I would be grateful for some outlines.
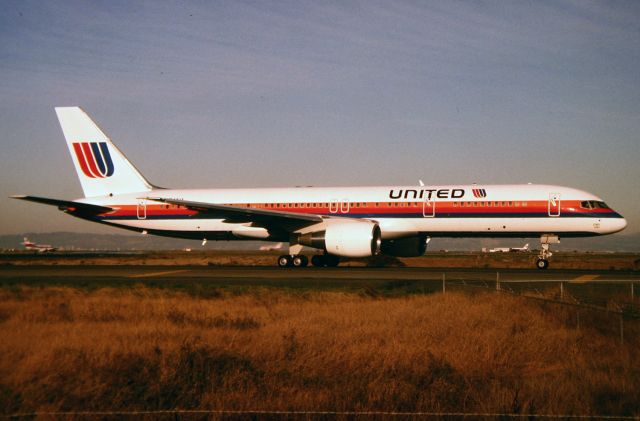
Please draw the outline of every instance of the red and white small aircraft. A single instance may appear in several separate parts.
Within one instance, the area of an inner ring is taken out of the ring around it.
[[[461,185],[419,186],[225,189],[170,189],[158,187],[149,183],[80,107],[60,107],[56,111],[85,196],[76,200],[63,200],[32,196],[12,196],[16,198],[56,206],[65,213],[87,220],[149,234],[202,240],[262,240],[289,243],[289,254],[278,257],[278,266],[306,266],[309,258],[300,254],[304,245],[324,251],[324,255],[313,255],[312,264],[319,266],[337,266],[340,257],[366,257],[382,253],[395,256],[421,256],[430,237],[533,237],[541,239],[541,251],[535,266],[541,269],[548,268],[549,244],[558,243],[561,237],[588,237],[614,233],[626,228],[626,220],[595,195],[572,188],[549,185]]]
[[[52,245],[41,244],[37,244],[32,242],[26,237],[25,236],[22,243],[21,243],[27,250],[36,251],[41,253],[46,252],[52,252],[57,250],[57,248],[52,246]]]

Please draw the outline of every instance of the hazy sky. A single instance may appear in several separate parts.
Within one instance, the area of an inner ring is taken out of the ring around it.
[[[83,196],[52,107],[81,105],[152,182],[167,187],[236,187],[312,185],[323,186],[417,184],[419,178],[430,184],[535,182],[572,186],[598,194],[630,221],[626,233],[640,232],[640,2],[482,1],[405,2],[368,0],[361,2],[259,2],[4,1],[0,18],[0,234],[57,230],[109,232],[118,231],[68,217],[54,208],[7,199],[10,194],[31,194],[73,199]]]

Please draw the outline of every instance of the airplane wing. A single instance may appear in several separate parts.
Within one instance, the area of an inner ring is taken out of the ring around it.
[[[188,201],[173,199],[148,197],[144,199],[165,203],[168,203],[185,207],[213,217],[218,217],[229,223],[245,223],[250,222],[255,226],[262,227],[268,229],[283,229],[287,231],[293,231],[300,228],[322,222],[324,220],[322,216],[314,214],[306,214],[291,212],[251,208],[239,207],[201,202]]]
[[[56,206],[61,210],[71,212],[75,212],[87,214],[98,214],[113,211],[114,209],[109,207],[64,200],[55,199],[33,196],[18,195],[9,197],[16,199],[30,201],[38,203]]]

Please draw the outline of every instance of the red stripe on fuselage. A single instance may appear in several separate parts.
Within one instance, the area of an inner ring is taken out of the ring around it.
[[[291,203],[277,207],[251,204],[249,208],[254,208],[287,212],[310,214],[325,214],[338,216],[345,215],[373,214],[391,217],[395,215],[423,213],[423,206],[421,202],[379,202],[379,207],[370,202],[365,205],[350,207],[349,211],[345,213],[339,212],[331,213],[328,207],[296,207]],[[460,206],[460,203],[474,203],[474,201],[457,202],[455,207],[452,202],[436,202],[436,211],[434,215],[451,213],[468,215],[479,214],[485,215],[490,214],[498,215],[505,214],[513,215],[518,213],[527,214],[536,213],[542,216],[548,215],[548,201],[528,201],[526,206]],[[198,211],[172,205],[146,205],[146,216],[189,216],[198,215]],[[560,214],[582,214],[589,215],[614,213],[613,209],[587,209],[579,207],[581,201],[564,201]],[[119,209],[115,211],[106,213],[103,216],[113,216],[118,217],[137,216],[138,209],[137,205],[125,205],[121,206],[110,205]],[[231,206],[239,208],[246,208],[248,204],[232,204]],[[394,206],[400,204],[404,206]]]

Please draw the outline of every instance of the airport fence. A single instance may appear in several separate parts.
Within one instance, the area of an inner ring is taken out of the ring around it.
[[[448,288],[460,288],[470,290],[484,290],[515,295],[547,304],[561,306],[575,309],[576,328],[580,328],[582,311],[586,311],[602,313],[611,319],[615,319],[615,328],[618,332],[620,343],[624,345],[625,337],[625,322],[640,323],[640,300],[637,296],[640,291],[640,280],[608,280],[604,283],[598,283],[604,289],[609,289],[608,294],[598,294],[593,291],[585,292],[585,288],[594,289],[593,284],[582,283],[574,280],[532,281],[521,280],[515,281],[501,278],[500,272],[496,272],[495,281],[483,281],[459,279],[447,279],[447,273],[442,273],[442,293],[446,293]]]

